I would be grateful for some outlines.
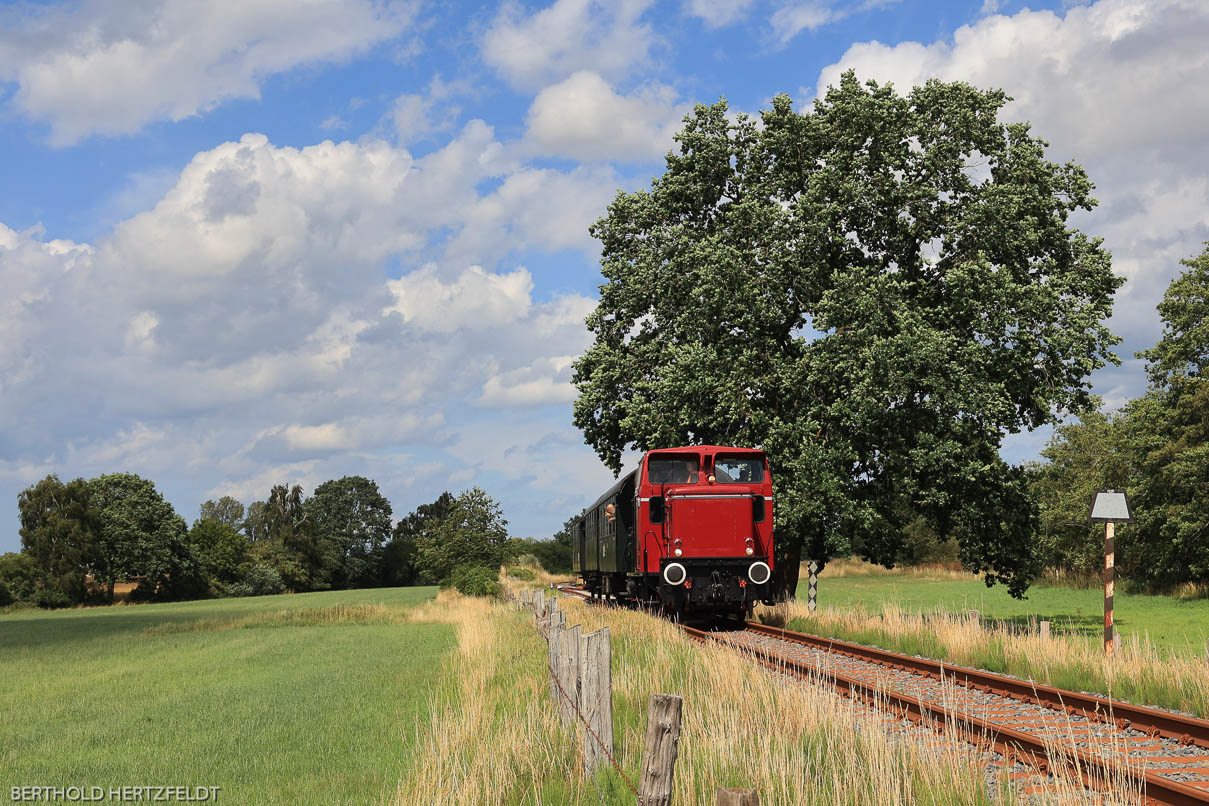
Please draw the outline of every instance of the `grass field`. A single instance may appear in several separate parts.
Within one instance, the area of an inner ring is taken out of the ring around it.
[[[1029,589],[1024,600],[1011,599],[1003,585],[988,588],[979,579],[925,577],[903,574],[852,573],[836,577],[825,569],[819,580],[819,605],[843,608],[857,606],[876,613],[888,602],[905,611],[963,613],[977,609],[983,618],[1006,620],[1021,627],[1044,619],[1052,622],[1054,631],[1098,641],[1103,635],[1103,590],[1035,586]],[[1168,597],[1125,594],[1118,588],[1115,597],[1115,621],[1124,638],[1135,636],[1141,639],[1148,637],[1152,645],[1161,651],[1204,654],[1209,636],[1209,599],[1183,600]],[[798,598],[805,601],[807,588],[804,576],[798,590]]]
[[[410,620],[410,610],[436,594],[434,587],[348,591],[124,607],[19,612],[0,617],[0,792],[19,785],[109,787],[151,785],[222,786],[219,803],[374,803],[390,796],[407,772],[418,723],[425,723],[442,661],[456,641],[450,626]]]

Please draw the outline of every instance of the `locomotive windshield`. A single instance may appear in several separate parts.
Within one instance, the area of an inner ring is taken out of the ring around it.
[[[648,463],[648,481],[653,484],[673,484],[696,483],[699,469],[699,457],[695,456],[687,457],[682,456],[674,458],[651,458]]]
[[[762,459],[755,457],[719,457],[715,459],[714,472],[717,483],[762,483],[764,475],[764,468]]]

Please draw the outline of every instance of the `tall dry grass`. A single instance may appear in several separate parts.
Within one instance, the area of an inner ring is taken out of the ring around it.
[[[927,563],[908,566],[899,566],[892,569],[854,557],[830,559],[820,574],[820,578],[827,578],[861,576],[894,576],[946,580],[967,581],[979,579],[978,575],[966,571],[957,564]],[[805,579],[808,573],[808,563],[802,563],[800,569],[800,578]]]
[[[1110,658],[1104,655],[1099,645],[1079,638],[1054,635],[1043,640],[1038,634],[1014,632],[999,624],[986,624],[964,614],[906,612],[888,601],[877,614],[858,607],[837,610],[830,608],[810,613],[805,603],[793,601],[757,612],[766,621],[781,621],[793,629],[944,660],[958,665],[982,668],[1068,689],[1098,692],[1128,701],[1186,711],[1202,717],[1209,717],[1209,681],[1204,658],[1163,655],[1146,637],[1128,636],[1122,642],[1121,652]]]
[[[988,785],[984,766],[965,743],[931,735],[917,742],[887,728],[887,718],[841,698],[821,684],[807,685],[767,672],[737,652],[691,643],[671,624],[639,612],[586,606],[577,599],[563,598],[568,624],[581,624],[586,633],[608,625],[611,634],[616,759],[629,778],[637,782],[649,694],[674,692],[685,699],[673,802],[679,804],[712,803],[718,786],[756,787],[764,804],[983,804],[1016,800],[1003,782]],[[527,611],[444,592],[435,603],[415,610],[413,618],[452,623],[460,644],[446,671],[446,684],[434,697],[430,723],[419,726],[418,754],[394,796],[394,803],[467,803],[570,804],[633,803],[633,796],[618,774],[608,767],[591,778],[583,777],[581,739],[557,721],[549,695],[545,648]],[[1086,792],[1076,784],[1059,782],[1042,802],[1086,803]]]
[[[411,613],[413,620],[451,624],[455,629],[459,645],[448,662],[442,687],[433,694],[429,722],[411,727],[419,733],[408,775],[400,782],[392,800],[396,804],[462,804],[543,803],[542,794],[547,778],[566,782],[569,795],[578,803],[582,792],[582,761],[570,751],[549,703],[544,644],[522,614],[483,598],[467,597],[449,589]]]
[[[542,587],[547,587],[551,585],[575,583],[577,576],[571,572],[563,573],[551,573],[545,570],[536,557],[529,555],[523,555],[512,562],[500,568],[500,580],[514,586],[526,583],[533,583]]]
[[[380,603],[346,604],[342,603],[322,608],[298,608],[254,613],[231,617],[214,617],[175,622],[165,622],[147,627],[142,631],[146,635],[162,635],[179,633],[217,631],[246,628],[320,626],[356,624],[380,624],[401,623],[406,620],[406,612],[401,608],[392,608]]]

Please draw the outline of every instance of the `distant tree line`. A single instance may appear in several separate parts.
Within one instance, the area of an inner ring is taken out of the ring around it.
[[[1117,530],[1117,566],[1126,579],[1160,590],[1188,583],[1209,584],[1209,247],[1198,256],[1182,262],[1186,270],[1170,284],[1158,309],[1165,329],[1156,346],[1136,354],[1147,361],[1148,387],[1145,394],[1112,411],[1095,410],[1058,429],[1042,455],[1049,461],[1031,467],[1032,487],[1041,509],[1039,549],[1046,565],[1086,574],[1097,574],[1103,563],[1103,526],[1088,523],[1089,505],[1096,489],[1114,488],[1127,490],[1137,522]]]
[[[492,577],[500,564],[522,555],[531,555],[550,571],[570,569],[570,532],[568,524],[551,541],[509,537],[500,504],[478,487],[455,495],[445,492],[392,525],[392,507],[373,480],[352,475],[321,483],[308,499],[299,485],[275,485],[266,499],[245,505],[230,496],[204,502],[191,528],[149,480],[127,472],[65,482],[52,474],[18,494],[22,552],[0,555],[0,606],[22,601],[48,607],[113,602],[117,583],[137,582],[129,597],[136,601],[166,600],[421,584],[450,584],[469,569],[486,569]]]

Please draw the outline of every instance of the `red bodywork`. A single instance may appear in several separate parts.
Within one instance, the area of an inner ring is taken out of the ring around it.
[[[773,569],[773,501],[771,476],[763,451],[721,446],[695,446],[654,451],[645,455],[639,469],[636,556],[635,567],[648,574],[660,574],[660,558],[688,560],[699,558],[751,558],[763,560]],[[758,460],[763,469],[759,482],[709,482],[718,458]],[[652,482],[648,470],[652,461],[661,458],[694,460],[698,471],[687,480],[661,484]],[[651,523],[650,500],[660,496],[664,497],[666,514],[663,523]],[[752,501],[758,497],[763,500],[763,519],[757,521]],[[678,546],[683,555],[676,559],[674,552]],[[752,555],[745,553],[750,546]]]

